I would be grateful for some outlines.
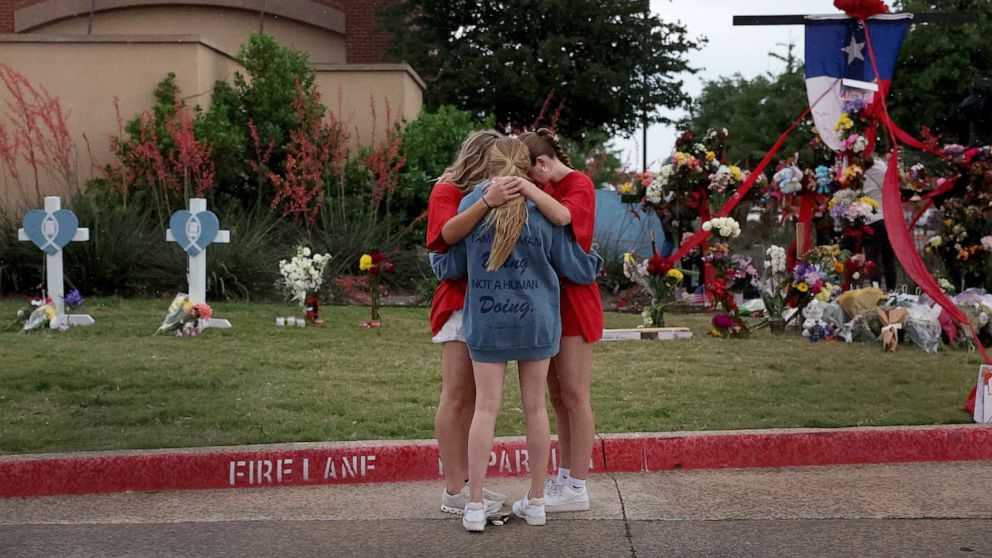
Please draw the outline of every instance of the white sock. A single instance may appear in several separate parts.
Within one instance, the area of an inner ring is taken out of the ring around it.
[[[558,470],[558,474],[556,479],[556,483],[560,484],[564,484],[569,479],[570,469],[561,467]]]
[[[568,482],[572,489],[578,492],[583,492],[586,488],[586,480],[579,479],[569,477]]]

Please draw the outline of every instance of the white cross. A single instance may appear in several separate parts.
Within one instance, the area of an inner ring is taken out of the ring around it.
[[[47,296],[52,300],[56,310],[56,317],[49,322],[50,329],[56,329],[62,324],[89,326],[95,322],[91,316],[83,314],[65,315],[64,292],[63,255],[60,248],[55,253],[50,255],[46,253],[46,269]],[[61,201],[59,196],[49,196],[44,199],[44,211],[50,215],[61,210]],[[85,228],[78,228],[71,241],[83,242],[89,240],[89,230]],[[31,241],[24,229],[20,228],[18,232],[18,240],[23,241]]]
[[[206,246],[196,256],[188,255],[188,295],[191,303],[198,304],[206,302]],[[190,198],[189,203],[189,212],[194,215],[206,211],[206,200],[202,198]],[[232,327],[227,319],[210,318],[201,326],[224,329]],[[213,243],[230,243],[230,232],[226,230],[219,230]],[[171,230],[166,230],[166,241],[176,242]]]

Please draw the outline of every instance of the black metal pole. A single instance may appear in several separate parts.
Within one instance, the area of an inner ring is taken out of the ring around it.
[[[807,21],[807,16],[797,14],[793,15],[741,15],[733,16],[733,26],[765,26],[788,25],[804,25]],[[913,23],[964,23],[977,20],[977,15],[972,12],[957,12],[953,13],[929,13],[913,14]]]

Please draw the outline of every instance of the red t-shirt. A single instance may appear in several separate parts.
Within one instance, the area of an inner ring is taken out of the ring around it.
[[[603,322],[602,302],[598,284],[580,285],[561,279],[561,303],[562,337],[581,336],[588,342],[595,342],[602,338]],[[590,251],[593,239],[595,219],[595,188],[590,178],[582,172],[574,171],[567,175],[559,182],[549,184],[549,193],[571,212],[571,227],[578,243],[586,252]]]
[[[429,197],[426,247],[430,252],[445,253],[449,247],[441,235],[442,228],[450,219],[457,215],[459,204],[464,195],[454,184],[442,182],[435,185]],[[436,335],[442,328],[453,312],[463,308],[467,285],[467,277],[457,280],[445,280],[440,283],[435,292],[431,303],[430,323],[432,334]]]

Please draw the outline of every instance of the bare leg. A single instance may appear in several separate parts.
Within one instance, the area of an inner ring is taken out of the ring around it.
[[[550,444],[550,432],[545,395],[545,386],[549,359],[534,361],[518,361],[520,391],[527,432],[527,443],[531,482],[529,498],[544,498],[544,482],[546,477]]]
[[[561,338],[561,350],[555,361],[560,391],[561,405],[567,410],[569,437],[569,453],[562,456],[562,463],[567,463],[570,470],[569,476],[582,480],[587,480],[588,468],[595,437],[595,425],[590,396],[593,352],[594,344],[586,342],[580,335]]]
[[[474,414],[471,423],[468,448],[469,496],[470,502],[483,502],[483,488],[487,471],[490,453],[492,449],[495,425],[500,409],[506,363],[490,363],[472,362],[476,387],[476,397]]]
[[[561,383],[558,373],[559,357],[555,356],[551,361],[547,381],[551,402],[555,412],[557,433],[559,444],[557,464],[559,468],[569,468],[571,443],[569,413],[562,398]]]
[[[435,418],[435,431],[443,465],[443,474],[448,494],[455,494],[461,490],[468,475],[468,436],[475,404],[475,387],[471,360],[465,342],[452,341],[443,344],[442,361],[442,388]]]

